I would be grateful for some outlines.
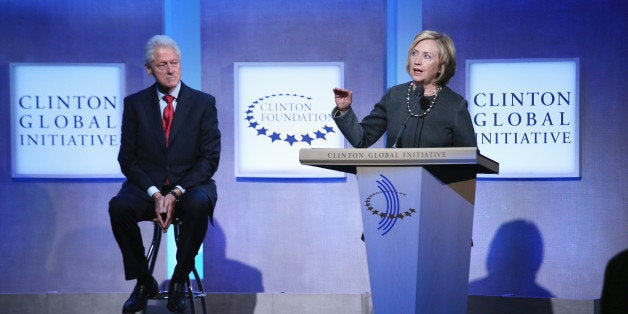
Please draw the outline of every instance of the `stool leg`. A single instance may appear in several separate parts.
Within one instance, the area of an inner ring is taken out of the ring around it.
[[[206,296],[203,285],[197,270],[194,266],[193,271],[194,277],[198,288],[200,293],[201,303],[203,311],[203,314],[207,314],[206,309],[206,303],[205,296]]]
[[[157,255],[159,250],[161,239],[161,229],[158,223],[154,221],[154,229],[153,238],[150,246],[147,253],[147,260],[149,263],[149,271],[152,276],[154,269],[156,263]]]
[[[194,294],[191,282],[188,277],[187,281],[188,291],[188,297],[190,301],[190,305],[191,313],[195,314],[194,298]]]
[[[150,245],[146,255],[147,260],[149,264],[149,271],[151,275],[153,274],[160,245],[161,239],[161,233],[162,235],[161,229],[158,223],[154,221],[154,228],[153,237]],[[145,308],[141,313],[145,314],[147,309]]]

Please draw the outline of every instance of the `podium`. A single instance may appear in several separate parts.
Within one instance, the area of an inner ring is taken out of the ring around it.
[[[356,174],[358,184],[374,314],[439,313],[466,313],[473,216],[477,173],[498,173],[500,164],[480,154],[476,147],[455,147],[451,148],[400,148],[332,149],[321,148],[301,149],[299,155],[301,164],[314,166]]]

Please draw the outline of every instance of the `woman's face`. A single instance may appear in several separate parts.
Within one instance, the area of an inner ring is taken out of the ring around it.
[[[420,84],[426,86],[434,82],[438,74],[441,63],[439,57],[439,52],[438,47],[434,41],[435,40],[427,39],[419,42],[412,50],[410,56],[410,73],[413,80],[417,85]]]

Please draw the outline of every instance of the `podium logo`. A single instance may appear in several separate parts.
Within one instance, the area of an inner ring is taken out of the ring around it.
[[[403,220],[406,217],[411,217],[417,210],[413,208],[409,208],[402,211],[401,207],[400,196],[405,196],[406,194],[398,191],[391,181],[385,176],[380,174],[382,180],[378,180],[376,181],[379,192],[376,192],[368,196],[365,201],[366,210],[372,213],[372,214],[380,217],[377,229],[381,231],[382,236],[386,235],[395,226],[399,219]],[[376,207],[374,203],[379,204],[385,202],[385,208]]]
[[[244,119],[249,123],[248,127],[254,130],[258,136],[266,137],[273,142],[277,141],[287,143],[291,146],[296,143],[301,142],[311,146],[313,141],[326,141],[328,133],[335,133],[333,126],[333,120],[329,113],[318,111],[312,101],[312,97],[301,95],[294,93],[277,93],[260,97],[247,106]]]

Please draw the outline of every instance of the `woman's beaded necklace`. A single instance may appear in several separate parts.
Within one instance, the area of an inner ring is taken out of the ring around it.
[[[414,82],[410,82],[408,90],[407,93],[406,102],[408,111],[410,115],[417,118],[421,118],[427,115],[432,109],[435,104],[438,94],[442,89],[442,87],[438,86],[436,88],[434,93],[434,97],[430,103],[430,105],[426,108],[424,112],[421,113],[421,112],[417,114],[412,112],[410,105],[410,94],[413,89],[414,85]],[[420,103],[419,106],[420,108]]]

